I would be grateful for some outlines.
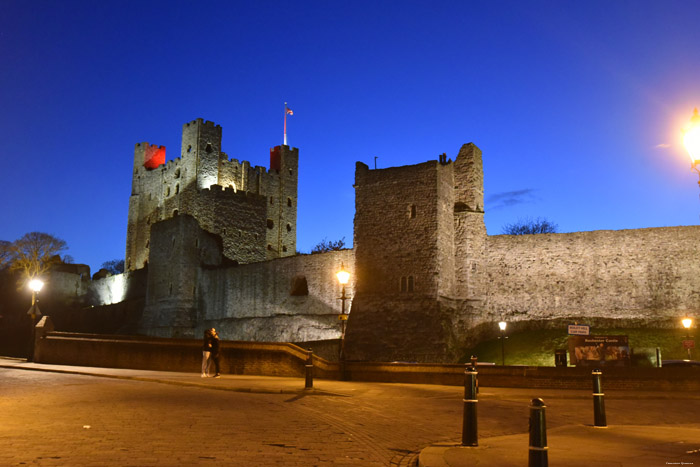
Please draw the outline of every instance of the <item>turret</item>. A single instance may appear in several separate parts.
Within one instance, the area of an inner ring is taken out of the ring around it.
[[[187,185],[196,180],[198,190],[208,188],[212,185],[218,183],[219,161],[221,154],[222,127],[211,122],[200,118],[183,125],[181,152],[183,184]]]

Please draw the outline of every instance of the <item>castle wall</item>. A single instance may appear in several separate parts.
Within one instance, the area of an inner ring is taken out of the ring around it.
[[[376,170],[369,170],[365,164],[357,162],[355,185],[356,210],[354,224],[354,245],[358,267],[358,293],[367,294],[401,292],[403,283],[404,293],[420,294],[436,297],[438,288],[437,240],[438,230],[438,206],[437,193],[438,179],[437,160],[416,165]],[[412,276],[412,287],[407,283]]]
[[[341,312],[341,288],[335,275],[342,263],[354,277],[354,255],[352,250],[342,250],[322,254],[302,255],[265,262],[220,269],[206,269],[201,271],[200,282],[198,323],[201,330],[214,326],[227,339],[253,341],[287,341],[291,342],[336,339],[340,334],[340,322],[337,317]],[[348,296],[354,296],[354,284],[352,280],[345,289]],[[346,302],[346,310],[350,308],[350,302]],[[301,284],[306,284],[307,293]]]
[[[601,231],[513,236],[503,235],[488,237],[486,301],[480,319],[484,322],[534,320],[548,320],[556,318],[578,318],[582,321],[596,317],[626,320],[634,319],[652,326],[676,325],[679,318],[687,313],[696,314],[700,311],[700,226],[690,226],[613,231]]]

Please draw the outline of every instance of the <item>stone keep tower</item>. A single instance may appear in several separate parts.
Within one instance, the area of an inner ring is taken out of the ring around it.
[[[486,241],[486,233],[483,217],[483,181],[481,151],[472,143],[463,145],[454,163],[442,154],[438,161],[429,161],[418,165],[370,170],[364,163],[357,163],[355,180],[356,202],[354,241],[355,253],[356,289],[346,335],[346,349],[348,359],[452,361],[462,344],[471,319],[470,315],[482,292],[479,279]]]
[[[296,251],[296,228],[298,149],[283,145],[270,149],[270,170],[258,166],[252,167],[248,161],[229,160],[227,155],[221,151],[222,128],[212,122],[198,119],[183,125],[181,157],[165,163],[165,147],[142,143],[136,144],[128,221],[125,265],[127,270],[139,269],[148,264],[151,227],[154,223],[171,218],[179,214],[187,214],[195,218],[203,229],[221,237],[224,254],[229,260],[240,263],[249,263],[293,255]]]

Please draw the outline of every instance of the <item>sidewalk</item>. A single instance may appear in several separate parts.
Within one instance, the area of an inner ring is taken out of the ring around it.
[[[700,465],[700,428],[657,426],[617,426],[613,425],[606,428],[596,428],[592,426],[566,426],[548,430],[547,434],[549,464],[555,466],[580,467],[613,466],[635,467],[640,466]],[[419,457],[419,467],[460,467],[486,465],[507,467],[527,465],[529,438],[528,434],[508,435],[479,440],[479,447],[464,447],[453,444],[437,444],[422,450]]]
[[[649,411],[649,401],[655,401],[653,415],[643,420],[629,418],[605,428],[596,428],[567,419],[556,427],[550,427],[547,432],[549,461],[551,466],[636,466],[700,465],[700,394],[651,393],[635,392],[622,394],[611,391],[611,405],[625,398],[632,410]],[[333,399],[345,405],[367,399],[388,404],[390,414],[401,404],[406,403],[435,407],[433,412],[439,425],[461,426],[461,419],[441,412],[437,402],[450,400],[460,392],[459,388],[442,386],[351,382],[316,379],[313,389],[306,390],[304,378],[233,375],[224,375],[221,379],[203,378],[197,373],[189,373],[37,364],[0,356],[0,367],[33,371],[61,373],[205,388],[213,390],[251,393],[335,396],[344,399]],[[442,438],[440,429],[430,429],[424,444],[447,438],[454,441],[433,444],[405,459],[418,457],[419,465],[425,467],[455,467],[483,465],[502,466],[527,466],[529,438],[527,432],[503,436],[479,437],[479,447],[461,447],[452,430],[449,437]],[[550,390],[537,390],[547,403],[548,398],[583,407],[588,407],[590,391]],[[494,404],[501,400],[511,401],[516,393],[522,397],[530,390],[499,388],[482,388],[481,400]],[[527,419],[509,412],[511,406],[503,405],[498,414],[501,420],[510,416],[513,424],[527,428]],[[419,420],[408,422],[409,418],[404,419],[410,430],[427,429],[430,424]],[[669,418],[667,404],[675,404],[684,413],[682,417]],[[480,411],[480,429],[488,433],[488,424],[494,420]],[[368,437],[366,449],[373,450],[371,444],[378,442],[376,434],[385,435],[384,427],[375,434]],[[547,417],[556,418],[556,408],[548,408]],[[652,421],[658,424],[642,426],[639,422]],[[366,429],[372,423],[366,420],[362,428]],[[324,399],[320,399],[310,407],[318,406]],[[362,434],[352,429],[356,436]],[[410,463],[392,465],[416,465]]]

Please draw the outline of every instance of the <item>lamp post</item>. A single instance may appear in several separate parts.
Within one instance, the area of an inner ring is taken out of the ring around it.
[[[505,351],[504,342],[506,338],[504,334],[507,326],[507,324],[504,320],[498,323],[498,324],[500,332],[500,336],[499,339],[501,340],[502,360],[502,364],[504,367],[505,363]]]
[[[344,347],[346,327],[348,316],[346,313],[345,301],[351,298],[346,295],[346,286],[349,281],[350,273],[345,270],[343,262],[341,265],[341,269],[336,274],[339,284],[342,285],[342,291],[340,299],[342,304],[341,313],[338,318],[341,322],[341,339],[339,356],[341,365],[342,365],[344,358]]]
[[[692,319],[687,317],[681,320],[683,326],[686,330],[686,335],[685,339],[683,343],[684,347],[687,351],[688,356],[688,360],[691,360],[691,350],[694,346],[694,341],[689,334],[690,329],[692,325]]]
[[[697,167],[700,165],[700,116],[696,107],[690,120],[690,124],[687,128],[683,130],[683,142],[691,160],[691,169],[700,175],[700,168]],[[698,183],[700,186],[700,181]]]
[[[31,321],[31,338],[28,356],[28,361],[33,361],[34,353],[35,330],[36,320],[41,314],[38,304],[38,294],[44,286],[44,282],[37,278],[35,278],[29,281],[28,285],[32,293],[32,303],[30,308],[27,313],[30,317]]]

